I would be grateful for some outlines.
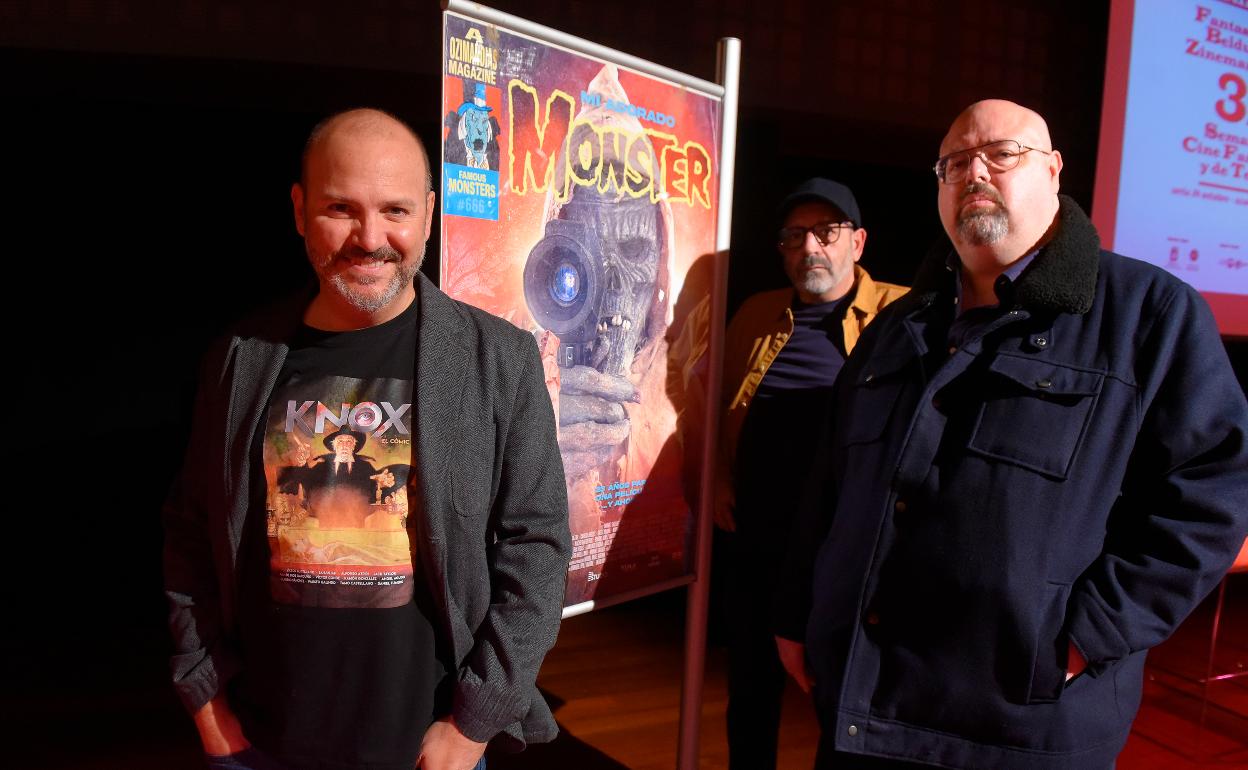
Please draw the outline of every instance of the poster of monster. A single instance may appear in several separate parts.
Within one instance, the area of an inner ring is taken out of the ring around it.
[[[564,606],[591,601],[597,606],[671,585],[692,575],[694,519],[689,498],[690,447],[703,446],[686,426],[704,421],[683,419],[687,362],[674,355],[690,309],[710,296],[709,269],[715,249],[721,104],[713,97],[515,32],[447,12],[444,16],[441,287],[448,295],[495,314],[532,333],[542,357],[567,481],[573,549]]]

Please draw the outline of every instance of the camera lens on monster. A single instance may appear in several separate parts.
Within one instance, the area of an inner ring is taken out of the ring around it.
[[[581,276],[576,267],[568,262],[561,262],[552,273],[550,291],[552,297],[556,302],[565,307],[575,302],[581,293]]]

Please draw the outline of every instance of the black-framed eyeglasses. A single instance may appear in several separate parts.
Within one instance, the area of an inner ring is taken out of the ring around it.
[[[1024,154],[1031,151],[1037,151],[1050,156],[1052,152],[1024,145],[1015,140],[999,140],[979,146],[958,151],[939,158],[933,168],[940,182],[947,184],[956,184],[962,182],[967,176],[973,159],[977,157],[981,159],[989,170],[995,172],[1003,172],[1015,168]]]
[[[844,223],[821,223],[808,227],[794,226],[781,228],[777,235],[777,242],[780,248],[787,249],[793,249],[801,247],[805,242],[807,232],[813,234],[821,246],[826,246],[837,241],[842,229],[856,229],[853,223],[846,222]]]

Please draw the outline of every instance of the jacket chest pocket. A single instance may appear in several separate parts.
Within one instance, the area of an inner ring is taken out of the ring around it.
[[[846,389],[851,406],[841,414],[847,415],[840,433],[843,445],[865,444],[880,441],[893,415],[899,408],[899,402],[903,395],[906,368],[913,360],[912,356],[881,357],[873,358],[868,366],[855,374],[852,389]]]
[[[1032,470],[1055,479],[1065,479],[1077,453],[1101,390],[1104,373],[1074,368],[1051,362],[1000,354],[988,367],[985,384],[985,401],[980,408],[967,446],[971,452]]]

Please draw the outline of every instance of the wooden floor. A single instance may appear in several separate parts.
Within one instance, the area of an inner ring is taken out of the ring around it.
[[[538,679],[564,732],[555,743],[530,749],[517,757],[491,756],[491,770],[534,770],[544,768],[671,770],[675,765],[682,666],[683,591],[677,591],[566,620],[558,642]],[[1117,770],[1188,770],[1192,768],[1248,768],[1248,677],[1212,684],[1203,729],[1200,720],[1202,687],[1195,682],[1205,674],[1212,612],[1212,598],[1189,619],[1174,637],[1151,653],[1144,700],[1127,746],[1119,760]],[[724,648],[712,644],[708,656],[700,738],[700,768],[727,768],[724,717],[726,697]],[[805,770],[811,767],[818,730],[809,702],[795,686],[786,693],[779,768]],[[1248,575],[1233,577],[1223,615],[1217,664],[1219,671],[1244,670],[1248,663]]]
[[[159,620],[159,595],[153,595],[152,604],[128,619],[105,601],[82,605],[70,633],[54,614],[41,621],[10,624],[0,639],[0,660],[4,662],[0,717],[6,739],[3,768],[102,770],[177,770],[200,767],[198,742],[167,681],[165,666],[168,642]],[[512,756],[491,755],[491,770],[596,770],[600,769],[669,770],[675,767],[682,660],[683,591],[674,591],[568,620],[539,680],[564,731],[556,742]],[[1193,768],[1248,768],[1248,677],[1214,685],[1204,728],[1200,729],[1200,688],[1192,682],[1204,674],[1211,610],[1208,601],[1170,640],[1151,654],[1146,696],[1129,743],[1118,764],[1119,770],[1189,770]],[[724,654],[713,623],[704,698],[700,759],[702,768],[726,768]],[[780,767],[809,769],[818,732],[810,708],[801,693],[792,688],[786,701]],[[1248,574],[1231,581],[1217,667],[1243,670],[1248,664]]]
[[[538,681],[563,731],[554,744],[533,747],[517,757],[491,756],[491,770],[536,770],[543,768],[670,770],[675,767],[683,660],[683,589],[565,620],[555,650],[548,656]],[[724,721],[726,702],[726,650],[713,642],[708,651],[700,737],[700,767],[727,768],[727,754]],[[809,699],[793,684],[786,693],[781,739],[781,767],[810,769],[819,732]]]

